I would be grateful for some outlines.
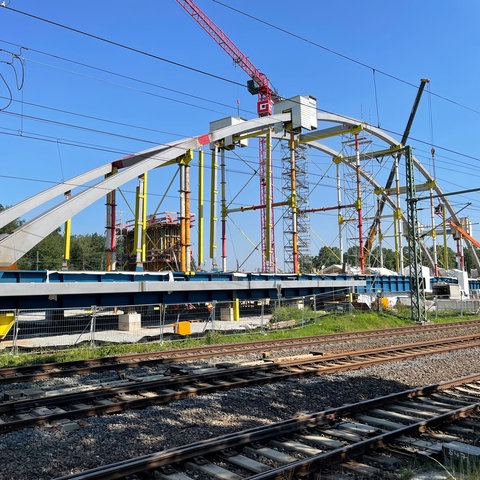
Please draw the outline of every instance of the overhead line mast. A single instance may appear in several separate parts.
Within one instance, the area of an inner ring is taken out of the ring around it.
[[[247,83],[248,91],[253,95],[258,95],[257,104],[257,113],[259,117],[267,116],[273,114],[273,104],[282,99],[271,86],[268,77],[259,70],[249,59],[217,25],[191,0],[177,0],[177,2],[210,36],[250,78]],[[274,234],[274,223],[273,208],[269,213],[262,207],[261,214],[262,272],[276,271],[276,264]],[[265,137],[259,137],[260,205],[266,205],[267,198],[272,199],[273,195],[273,177],[271,168],[266,168],[267,152],[267,143]]]

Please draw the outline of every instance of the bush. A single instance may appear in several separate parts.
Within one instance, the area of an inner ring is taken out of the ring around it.
[[[300,309],[296,306],[290,305],[288,306],[281,306],[274,309],[272,316],[271,322],[274,323],[285,321],[294,320],[299,322],[309,316],[309,309]]]

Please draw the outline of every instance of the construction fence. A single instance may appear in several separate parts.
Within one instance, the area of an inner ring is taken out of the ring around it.
[[[317,315],[318,298],[314,296],[274,300],[264,299],[252,301],[171,304],[106,307],[93,306],[88,309],[52,309],[0,311],[0,351],[8,349],[13,352],[43,352],[52,350],[73,348],[83,344],[97,345],[146,342],[163,342],[167,340],[182,340],[188,337],[200,337],[209,332],[220,332],[224,334],[250,333],[256,331],[290,328],[314,321]],[[291,316],[292,309],[299,311]]]
[[[76,348],[81,345],[97,346],[116,344],[174,341],[203,336],[208,333],[219,332],[226,335],[296,328],[316,322],[327,313],[342,313],[363,310],[395,310],[402,302],[404,311],[410,307],[408,298],[371,296],[359,295],[355,298],[345,295],[343,300],[332,301],[330,296],[315,295],[307,297],[269,299],[265,298],[253,301],[221,302],[176,304],[134,305],[111,307],[92,306],[88,309],[39,309],[0,311],[0,351],[21,352],[43,352],[62,349]],[[480,311],[480,299],[449,300],[436,299],[426,302],[427,315],[432,319],[441,315],[478,315]]]

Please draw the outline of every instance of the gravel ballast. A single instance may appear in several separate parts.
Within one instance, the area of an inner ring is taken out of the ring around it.
[[[237,389],[175,402],[168,405],[150,407],[143,410],[133,410],[122,414],[90,418],[79,421],[80,428],[73,430],[66,428],[50,427],[27,429],[0,436],[3,458],[0,474],[0,480],[45,480],[133,457],[158,451],[231,432],[286,419],[301,413],[309,413],[398,391],[429,383],[434,383],[474,373],[480,372],[480,348],[476,348],[437,355],[396,363],[390,363],[360,370],[327,376],[295,380],[258,387]],[[51,383],[56,386],[61,381],[57,379]],[[81,382],[87,379],[79,377],[75,380]]]

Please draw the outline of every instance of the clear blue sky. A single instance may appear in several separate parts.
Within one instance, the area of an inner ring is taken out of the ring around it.
[[[243,118],[254,118],[256,99],[245,90],[246,76],[174,0],[71,2],[56,0],[6,0],[8,7],[108,39],[159,57],[230,80],[222,80],[108,44],[4,8],[0,8],[0,69],[4,82],[0,82],[0,122],[0,204],[11,205],[59,181],[118,158],[175,139],[207,132],[211,120],[237,114],[238,100]],[[200,0],[196,2],[267,75],[284,98],[300,94],[316,96],[319,109],[355,117],[383,128],[398,139],[402,136],[421,77],[431,81],[424,95],[410,135],[417,156],[431,169],[430,151],[432,142],[436,150],[436,178],[445,192],[480,187],[478,137],[480,124],[479,61],[480,29],[480,4],[475,0],[451,2],[445,0],[392,2],[376,0],[360,3],[349,0],[341,2],[265,0],[261,1],[226,0],[222,3],[277,27],[269,26],[212,0]],[[237,259],[241,263],[252,247],[247,239],[258,241],[257,214],[235,219],[230,227],[232,264]],[[336,213],[312,220],[312,254],[325,244],[335,245]],[[73,220],[73,233],[104,232],[104,207],[101,201]],[[474,237],[480,228],[479,193],[451,198],[457,210],[472,202],[462,213],[474,222]],[[173,173],[154,172],[151,176],[150,214],[155,209]],[[249,167],[233,158],[231,162],[232,198],[249,178]],[[312,182],[331,176],[330,161],[317,155],[311,163]],[[332,181],[325,180],[325,188],[318,187],[311,206],[323,207],[332,204]],[[178,210],[178,187],[176,181],[160,210]],[[255,189],[235,201],[237,205],[257,203]],[[122,220],[133,218],[126,201],[118,197]],[[121,190],[130,205],[134,204],[132,183]],[[254,148],[240,154],[254,166],[256,152]],[[14,53],[24,57],[24,77],[17,59],[10,65]],[[14,101],[8,106],[9,92],[5,84],[9,86]],[[23,78],[23,87],[20,91],[15,84]],[[255,268],[255,260],[245,267]]]

